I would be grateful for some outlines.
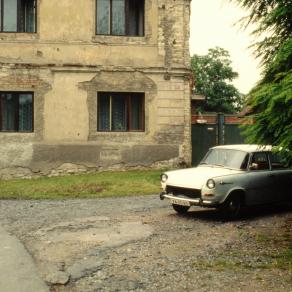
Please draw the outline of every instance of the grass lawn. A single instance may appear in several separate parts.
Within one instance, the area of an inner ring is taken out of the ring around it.
[[[56,199],[79,198],[96,198],[113,196],[159,194],[160,190],[160,170],[149,170],[147,171],[130,171],[102,172],[90,174],[77,175],[57,177],[44,177],[28,180],[0,180],[0,199]]]

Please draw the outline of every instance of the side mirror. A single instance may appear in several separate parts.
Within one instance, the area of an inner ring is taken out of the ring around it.
[[[250,167],[251,170],[257,170],[258,168],[258,164],[256,163],[252,163]]]

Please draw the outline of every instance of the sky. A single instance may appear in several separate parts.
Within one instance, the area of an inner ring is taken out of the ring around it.
[[[250,35],[251,29],[244,31],[234,24],[241,18],[248,13],[227,0],[192,0],[191,8],[190,33],[190,51],[191,55],[196,54],[203,55],[207,54],[209,48],[213,48],[217,46],[221,47],[229,51],[231,57],[233,70],[239,73],[239,76],[233,83],[240,92],[246,94],[255,84],[260,78],[260,74],[259,61],[254,58],[252,51],[253,50],[248,48],[253,41],[253,37]]]

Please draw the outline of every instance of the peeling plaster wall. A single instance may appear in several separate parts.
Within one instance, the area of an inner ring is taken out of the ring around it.
[[[37,33],[0,33],[0,91],[34,91],[34,133],[8,133],[0,132],[0,178],[21,177],[29,177],[37,175],[57,175],[61,174],[120,168],[174,166],[180,164],[191,164],[190,112],[189,29],[190,0],[145,0],[145,36],[139,37],[95,36],[95,0],[77,1],[38,0],[38,26]],[[145,92],[145,132],[130,132],[108,133],[96,131],[97,119],[97,91]]]
[[[78,88],[78,84],[91,78],[92,78],[93,74],[87,73],[82,74],[73,72],[69,74],[66,72],[55,72],[52,85],[52,90],[46,95],[45,102],[44,118],[45,124],[44,141],[55,141],[70,142],[87,141],[88,135],[88,129],[89,125],[88,121],[87,94]]]

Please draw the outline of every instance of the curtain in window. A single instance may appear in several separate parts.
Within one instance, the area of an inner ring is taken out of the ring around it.
[[[98,111],[98,115],[99,119],[98,122],[98,130],[101,131],[109,131],[110,129],[110,96],[108,96],[100,94],[99,98]]]
[[[2,92],[0,95],[0,122],[1,120],[0,127],[1,125],[0,131],[25,132],[33,132],[33,97],[32,93],[12,93]]]
[[[33,112],[32,103],[32,98],[31,94],[20,94],[19,97],[19,131],[32,131]]]
[[[2,31],[2,2],[1,1],[3,0],[0,0],[0,31]]]
[[[3,0],[3,7],[4,5],[3,14],[3,31],[12,32],[17,32],[17,0]]]
[[[0,0],[0,31],[7,32],[35,32],[36,0]],[[3,18],[1,22],[1,17]]]
[[[3,94],[1,100],[2,101],[1,103],[2,131],[15,131],[16,129],[15,120],[16,122],[16,108],[15,104],[16,104],[14,97],[13,99],[13,94]]]
[[[110,98],[109,96],[101,95],[99,98],[99,130],[103,131],[107,131],[110,130]]]
[[[142,104],[141,97],[138,95],[134,95],[136,96],[132,96],[131,101],[131,130],[139,130],[142,128],[141,125],[141,112]]]
[[[123,96],[119,96],[115,95],[112,100],[112,130],[115,131],[127,131],[127,108],[126,97],[122,95]]]
[[[97,1],[97,34],[102,34],[106,35],[110,34],[110,1],[108,0],[101,0]]]
[[[118,92],[108,93],[102,92],[98,94],[98,131],[139,131],[144,130],[144,93],[116,93]]]
[[[28,32],[35,32],[35,0],[26,0],[25,3],[25,30],[23,31]]]
[[[128,27],[127,29],[128,31],[128,35],[133,36],[142,36],[144,33],[144,1],[142,0],[139,1],[135,0],[127,0],[128,14],[128,19],[127,23]]]
[[[125,35],[125,0],[112,0],[112,34],[115,35]]]
[[[106,35],[121,35],[140,36],[144,35],[144,0],[96,0],[96,6],[97,10],[96,13],[97,19],[96,26],[96,33]]]

